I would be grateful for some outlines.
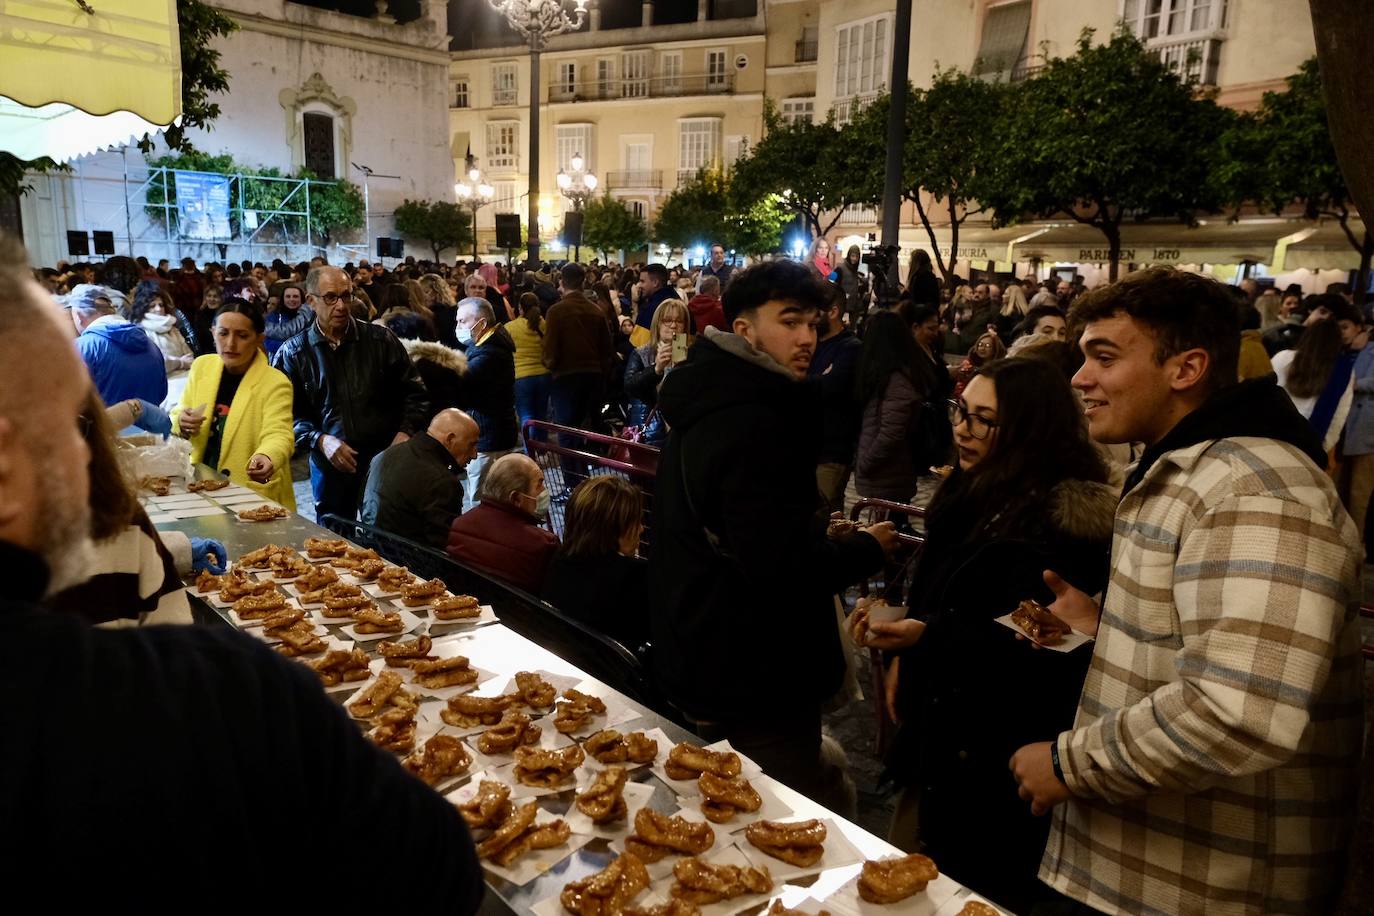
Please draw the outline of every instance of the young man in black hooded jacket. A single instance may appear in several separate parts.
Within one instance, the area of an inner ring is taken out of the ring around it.
[[[802,264],[780,261],[756,265],[734,277],[722,305],[733,334],[710,329],[660,388],[659,405],[671,433],[659,465],[655,515],[659,522],[651,565],[651,626],[658,672],[667,694],[705,737],[724,737],[778,779],[824,803],[842,806],[843,771],[821,760],[821,706],[839,689],[845,668],[832,595],[880,568],[896,541],[891,522],[829,539],[814,475],[822,434],[819,386],[805,379],[815,348],[819,310],[828,303],[828,291]]]

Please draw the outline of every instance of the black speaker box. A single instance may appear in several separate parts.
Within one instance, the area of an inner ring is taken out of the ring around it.
[[[92,232],[94,243],[94,250],[96,255],[110,256],[115,254],[114,239],[113,231],[96,230]]]
[[[499,213],[495,215],[496,241],[498,248],[510,250],[522,248],[522,238],[519,215],[511,213]]]
[[[566,246],[579,246],[581,242],[583,222],[583,214],[579,211],[571,211],[565,214],[562,237]]]
[[[67,236],[68,254],[74,256],[90,256],[89,235],[84,231],[68,230],[66,234]]]

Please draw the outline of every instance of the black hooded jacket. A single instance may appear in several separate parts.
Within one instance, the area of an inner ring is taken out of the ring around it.
[[[781,365],[754,350],[742,337],[709,329],[660,389],[659,407],[672,432],[660,460],[654,510],[658,526],[650,565],[651,627],[658,676],[668,696],[690,716],[713,721],[751,719],[822,702],[837,690],[844,670],[832,595],[880,568],[885,557],[876,541],[863,533],[828,540],[814,474],[819,448],[819,389],[812,383],[796,381]]]
[[[472,342],[466,348],[467,372],[461,377],[457,404],[467,411],[478,424],[481,433],[477,448],[482,453],[510,450],[518,445],[518,436],[514,390],[514,364],[515,344],[504,326],[499,326],[480,343]]]

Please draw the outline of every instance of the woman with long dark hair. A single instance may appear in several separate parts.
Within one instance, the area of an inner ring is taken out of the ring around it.
[[[1050,819],[1033,816],[1007,772],[1012,753],[1027,743],[1049,739],[1071,726],[1092,650],[1083,646],[1067,653],[1035,649],[996,621],[1028,598],[1050,605],[1060,578],[1093,595],[1105,585],[1117,494],[1106,484],[1107,470],[1089,441],[1078,401],[1061,373],[1047,362],[1008,358],[985,365],[949,409],[959,461],[930,502],[927,517],[927,539],[912,578],[907,619],[870,625],[868,644],[891,653],[886,685],[889,710],[901,726],[888,759],[889,772],[904,789],[891,839],[901,847],[920,848],[940,863],[941,871],[1016,912],[1028,912],[1042,890],[1036,877]],[[1094,631],[1096,622],[1068,621]]]
[[[1295,349],[1274,354],[1272,363],[1279,385],[1287,392],[1300,413],[1310,421],[1328,453],[1336,445],[1353,401],[1353,372],[1356,353],[1348,346],[1363,324],[1358,311],[1352,306],[1346,311],[1334,312],[1332,317],[1313,322],[1302,335]]]
[[[543,306],[538,296],[531,291],[520,294],[517,304],[521,316],[506,324],[506,328],[515,344],[515,403],[521,430],[527,420],[543,421],[548,419],[552,375],[542,361],[544,340]],[[535,437],[542,441],[546,436],[538,431]]]
[[[916,492],[918,472],[909,438],[921,408],[924,391],[917,376],[920,357],[917,343],[902,317],[897,312],[883,311],[872,316],[865,334],[856,374],[855,400],[864,407],[856,461],[855,486],[859,496],[908,502]]]

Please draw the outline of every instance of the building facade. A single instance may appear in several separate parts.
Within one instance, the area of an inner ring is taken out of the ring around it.
[[[29,176],[33,190],[19,199],[25,242],[35,263],[50,264],[68,256],[66,232],[102,230],[113,232],[116,253],[172,258],[299,259],[321,250],[335,260],[366,258],[377,237],[395,236],[391,214],[403,199],[452,199],[453,167],[447,132],[449,47],[447,0],[421,0],[416,18],[400,23],[388,15],[356,16],[281,0],[211,0],[238,24],[239,30],[217,41],[222,67],[229,72],[230,91],[213,97],[222,111],[210,130],[188,132],[197,149],[210,154],[230,153],[238,164],[294,174],[308,167],[320,179],[347,179],[368,189],[368,225],[339,239],[293,238],[293,244],[246,246],[247,231],[225,246],[176,238],[145,210],[149,189],[162,181],[135,146],[87,156],[73,162],[71,172]],[[415,255],[430,250],[416,239]],[[288,206],[304,207],[301,193]],[[260,232],[254,243],[265,243],[269,234]],[[375,173],[367,179],[362,166]]]

